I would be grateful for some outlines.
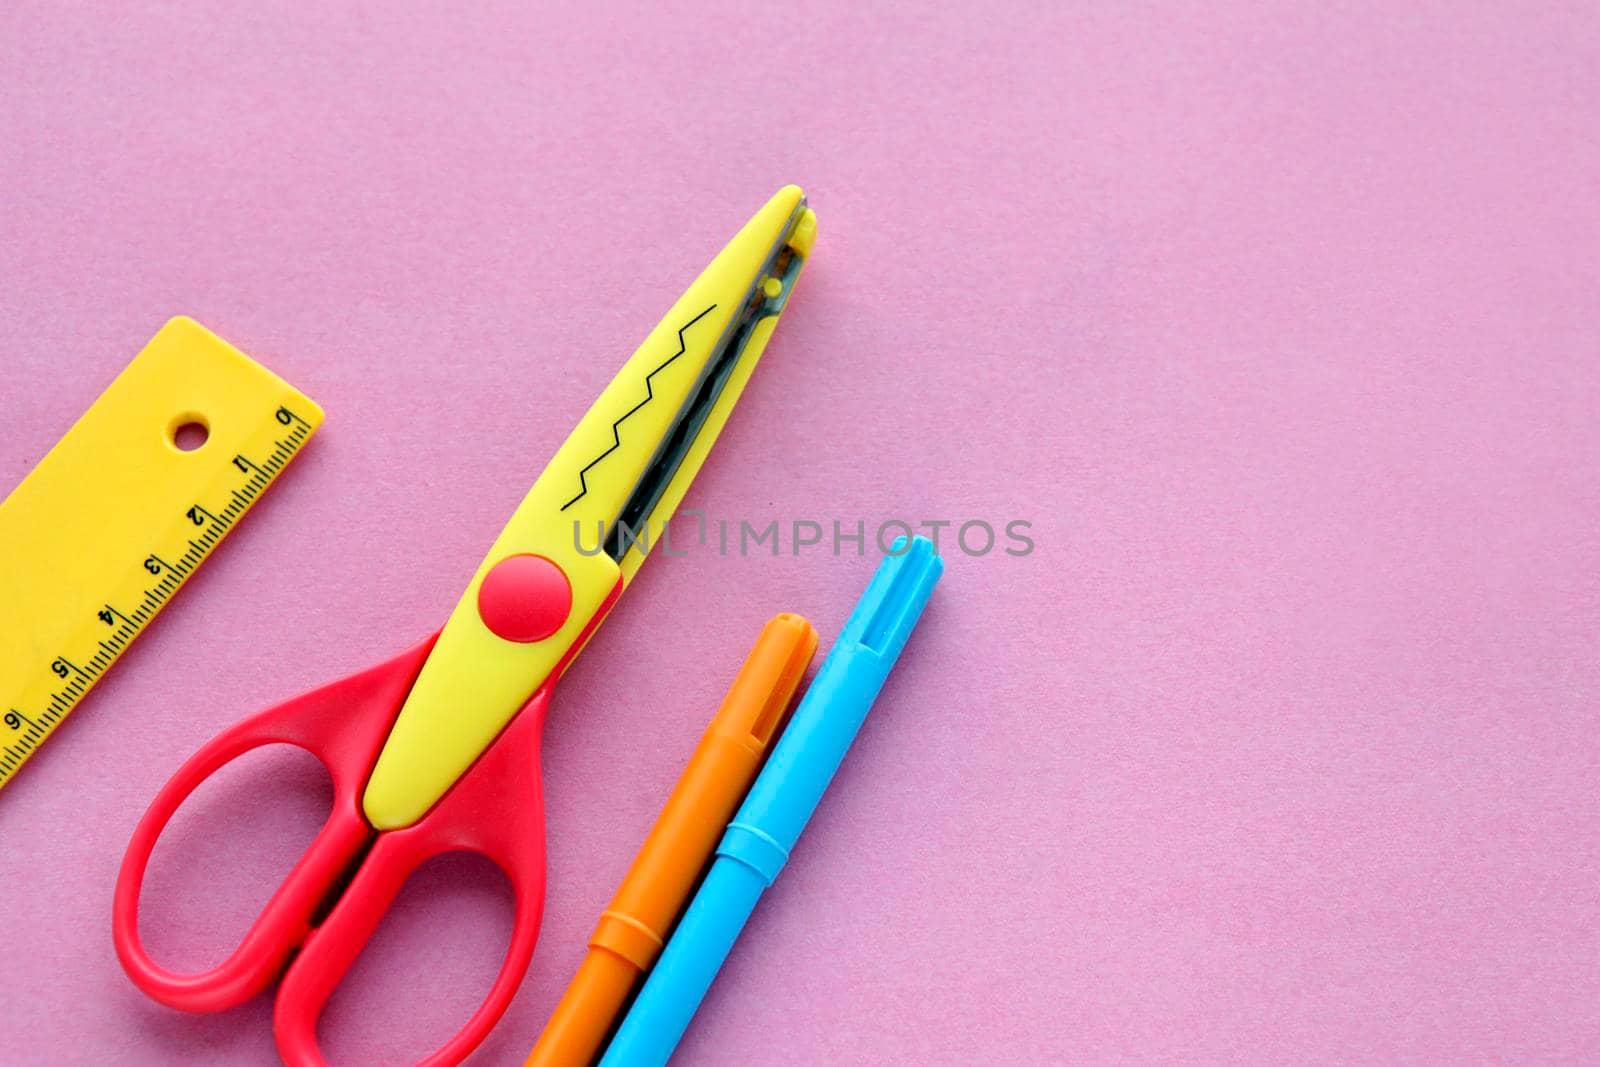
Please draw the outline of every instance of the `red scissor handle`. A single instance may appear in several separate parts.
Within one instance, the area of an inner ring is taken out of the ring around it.
[[[467,851],[485,855],[508,875],[515,901],[514,925],[506,957],[485,1001],[457,1034],[420,1063],[426,1067],[457,1064],[476,1047],[505,1012],[528,967],[537,940],[545,894],[545,833],[539,767],[540,740],[554,679],[542,686],[483,755],[428,814],[410,827],[381,833],[344,893],[289,967],[275,1004],[274,1025],[279,1050],[289,1067],[323,1067],[325,1062],[316,1043],[316,1025],[327,999],[366,944],[395,894],[418,865],[442,853]]]
[[[216,1011],[236,1006],[258,993],[277,976],[286,958],[310,934],[312,917],[333,885],[374,833],[360,810],[361,794],[374,761],[436,636],[375,667],[281,703],[243,721],[214,738],[183,764],[157,795],[134,832],[119,873],[113,904],[113,933],[118,956],[133,982],[151,997],[174,1008],[198,1012]],[[138,907],[142,882],[152,850],[172,815],[204,780],[235,758],[260,746],[285,742],[312,752],[330,772],[334,788],[334,806],[322,829],[261,912],[233,953],[212,971],[181,975],[158,965],[149,957],[138,935]]]

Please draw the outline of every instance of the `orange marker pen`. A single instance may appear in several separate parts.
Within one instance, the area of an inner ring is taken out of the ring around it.
[[[636,983],[655,962],[694,885],[761,766],[765,753],[818,645],[818,634],[803,617],[782,613],[767,623],[693,754],[589,942],[589,950],[527,1060],[527,1067],[583,1067],[591,1062]]]

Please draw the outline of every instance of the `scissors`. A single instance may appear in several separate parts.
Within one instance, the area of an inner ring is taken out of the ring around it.
[[[545,833],[540,780],[540,737],[554,686],[624,592],[650,548],[649,533],[673,514],[727,419],[776,325],[815,238],[816,219],[799,187],[783,188],[744,226],[669,311],[564,442],[492,546],[442,629],[394,658],[248,717],[200,748],[162,788],[134,831],[118,876],[113,909],[114,940],[121,963],[137,987],[165,1005],[196,1012],[219,1011],[248,1000],[282,974],[273,1014],[278,1051],[291,1066],[324,1064],[314,1032],[323,1007],[412,871],[426,859],[455,850],[481,853],[505,871],[513,891],[515,914],[508,952],[486,999],[460,1031],[422,1062],[428,1065],[458,1064],[500,1019],[526,971],[537,939],[545,891]],[[170,817],[201,782],[244,752],[271,743],[293,744],[315,754],[332,776],[335,805],[322,828],[225,962],[202,974],[175,974],[152,961],[139,940],[137,914],[142,881],[152,849]]]

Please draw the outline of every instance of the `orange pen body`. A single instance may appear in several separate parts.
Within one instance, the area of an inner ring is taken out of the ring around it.
[[[581,967],[560,1000],[527,1061],[528,1067],[583,1067],[592,1061],[637,982],[653,964],[698,878],[762,764],[767,749],[818,646],[818,634],[803,617],[782,613],[767,623],[694,752],[608,908],[602,914]]]

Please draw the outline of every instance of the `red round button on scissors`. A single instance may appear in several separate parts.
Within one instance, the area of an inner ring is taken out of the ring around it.
[[[781,190],[718,255],[640,347],[569,436],[499,536],[441,631],[394,659],[266,710],[222,733],[194,754],[158,794],[134,832],[116,884],[113,924],[118,955],[133,981],[157,1001],[191,1011],[217,1011],[246,1001],[283,973],[273,1018],[278,1047],[290,1065],[322,1064],[314,1027],[327,998],[361,951],[405,879],[426,859],[455,850],[482,853],[503,868],[513,888],[515,919],[508,953],[485,1002],[457,1034],[422,1062],[456,1064],[478,1044],[507,1008],[533,953],[544,899],[544,825],[539,778],[539,740],[554,685],[623,592],[697,472],[764,348],[814,239],[815,220],[797,187]],[[203,780],[240,754],[273,742],[296,745],[316,754],[332,775],[335,805],[326,823],[227,960],[209,972],[181,976],[152,962],[139,940],[137,914],[142,879],[155,842],[177,808]]]

